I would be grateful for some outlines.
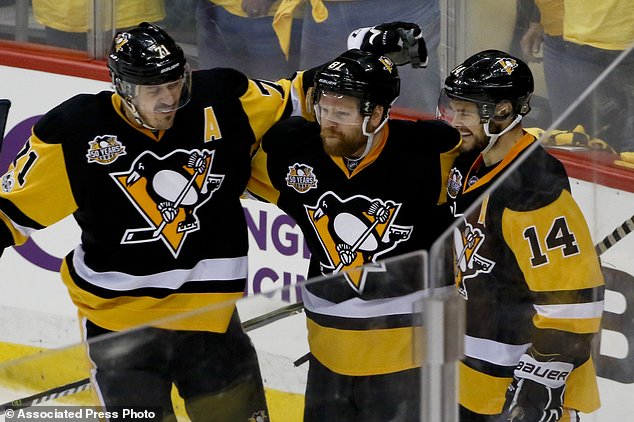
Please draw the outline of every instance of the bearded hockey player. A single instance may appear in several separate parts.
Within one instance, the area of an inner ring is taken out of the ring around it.
[[[160,27],[145,23],[116,34],[107,60],[115,91],[78,95],[57,106],[38,121],[31,136],[0,181],[0,252],[8,246],[22,244],[34,231],[49,227],[72,213],[81,230],[81,243],[65,257],[60,274],[82,319],[90,359],[95,365],[93,384],[103,405],[161,407],[165,421],[175,421],[170,395],[173,383],[177,386],[190,418],[195,421],[241,421],[269,418],[255,349],[241,327],[234,303],[244,295],[247,272],[248,232],[240,199],[251,173],[251,153],[258,147],[261,136],[278,120],[301,114],[305,98],[303,79],[312,82],[314,71],[298,72],[293,79],[276,81],[251,80],[236,70],[221,68],[191,72],[182,49]],[[366,42],[366,47],[397,51],[402,47],[381,42],[385,39],[400,41],[399,35]],[[111,334],[148,324],[147,328],[118,335]],[[398,23],[387,30],[399,34]],[[408,23],[407,30],[421,30]]]
[[[464,359],[460,367],[460,391],[461,421],[493,421],[536,422],[579,421],[579,412],[592,412],[599,407],[596,377],[591,355],[591,342],[599,329],[603,306],[603,279],[599,262],[584,216],[572,196],[568,177],[562,164],[544,150],[534,137],[523,130],[521,120],[530,110],[529,101],[533,91],[533,79],[530,69],[524,62],[502,51],[488,50],[474,55],[455,68],[446,79],[439,103],[439,117],[446,120],[461,132],[464,152],[456,159],[447,187],[451,212],[462,223],[454,233],[455,284],[466,301],[467,318]]]
[[[272,189],[254,189],[253,193],[275,203],[298,223],[304,234],[311,252],[310,277],[334,273],[342,274],[329,282],[307,282],[302,292],[307,317],[308,337],[311,354],[304,417],[304,421],[420,421],[420,354],[415,349],[420,341],[421,320],[414,310],[414,303],[421,298],[423,285],[415,272],[392,272],[376,263],[384,259],[427,248],[450,222],[440,205],[444,202],[444,185],[460,141],[458,132],[441,121],[410,121],[389,119],[389,111],[400,91],[400,81],[396,67],[389,58],[352,49],[322,67],[315,76],[313,105],[317,123],[295,116],[273,127],[263,138],[262,148],[266,156]]]

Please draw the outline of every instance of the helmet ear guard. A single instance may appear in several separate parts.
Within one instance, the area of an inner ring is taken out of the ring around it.
[[[111,71],[110,72],[111,79],[112,81],[112,85],[117,93],[125,100],[130,101],[134,95],[132,85],[124,82]]]
[[[495,105],[494,113],[491,119],[498,121],[502,121],[507,119],[515,114],[514,112],[512,103],[508,100],[503,100]]]
[[[531,108],[530,103],[530,99],[532,95],[532,92],[525,97],[518,99],[518,103],[516,107],[518,110],[517,109],[517,114],[524,115],[528,114],[530,112]]]

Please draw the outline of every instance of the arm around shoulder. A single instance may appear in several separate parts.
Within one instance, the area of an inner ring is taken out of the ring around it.
[[[433,139],[434,143],[427,143],[425,148],[433,147],[440,153],[444,153],[455,152],[457,155],[461,142],[461,136],[459,131],[447,123],[441,120],[418,120],[416,122],[420,129],[419,129],[424,136],[424,139]]]

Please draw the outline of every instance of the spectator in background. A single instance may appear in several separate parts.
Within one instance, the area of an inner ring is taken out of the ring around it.
[[[71,49],[82,50],[87,50],[87,33],[89,29],[88,11],[89,7],[89,0],[32,0],[34,19],[45,27],[47,44]],[[165,11],[164,0],[147,0],[143,1],[131,0],[118,0],[112,4],[116,4],[115,19],[115,26],[119,29],[131,27],[136,25],[143,21],[154,22],[161,22],[165,17]]]
[[[395,1],[373,0],[326,0],[305,2],[304,18],[302,23],[301,48],[299,68],[312,68],[329,60],[332,52],[339,53],[347,50],[346,38],[351,31],[361,27],[370,27],[382,22],[405,21],[417,24],[421,27],[428,51],[429,61],[425,73],[409,67],[401,69],[400,76],[406,89],[402,91],[395,105],[434,113],[441,84],[438,50],[440,38],[440,9],[438,0],[401,0]],[[301,3],[300,1],[288,0],[286,4]]]
[[[630,0],[607,0],[599,2],[591,0],[520,0],[535,8],[534,18],[520,42],[523,54],[527,61],[539,61],[537,54],[543,47],[543,64],[547,90],[554,120],[562,115],[617,57],[634,44],[634,3]],[[597,85],[590,96],[583,100],[563,121],[559,129],[571,130],[578,124],[582,124],[589,135],[605,140],[618,152],[634,151],[634,53],[630,52],[620,64]]]
[[[301,19],[292,19],[288,40],[290,44],[286,53],[280,46],[280,42],[273,28],[273,16],[282,0],[198,0],[196,10],[196,19],[199,68],[226,67],[237,68],[250,77],[274,80],[290,75],[298,68],[301,30]],[[342,35],[344,43],[347,33]],[[329,58],[333,53],[325,53]]]

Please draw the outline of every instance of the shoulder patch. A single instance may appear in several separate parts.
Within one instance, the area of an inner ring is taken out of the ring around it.
[[[463,177],[459,170],[455,167],[451,169],[447,182],[447,192],[450,197],[455,199],[460,190],[462,186]]]
[[[305,164],[296,163],[288,167],[289,171],[286,177],[287,186],[291,187],[300,193],[304,193],[312,189],[317,188],[317,178],[312,167]]]
[[[88,159],[88,163],[96,162],[96,163],[104,165],[110,164],[122,155],[126,155],[125,146],[118,140],[116,135],[102,135],[94,137],[93,141],[89,141],[88,151],[86,155]]]

